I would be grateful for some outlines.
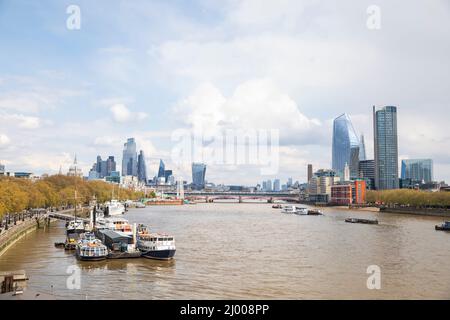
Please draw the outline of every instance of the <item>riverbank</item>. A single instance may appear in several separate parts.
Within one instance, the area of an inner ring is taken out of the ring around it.
[[[34,231],[38,226],[38,221],[34,218],[30,218],[24,221],[17,221],[15,226],[11,226],[8,230],[4,230],[0,235],[0,257],[11,247],[19,240],[25,236],[29,233]]]
[[[401,214],[418,215],[426,216],[443,217],[450,218],[450,210],[435,209],[419,208],[412,208],[404,207],[402,208],[380,208],[380,212],[391,213]]]

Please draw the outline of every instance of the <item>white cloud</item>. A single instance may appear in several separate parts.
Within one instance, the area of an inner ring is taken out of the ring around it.
[[[295,142],[302,144],[313,144],[320,141],[321,122],[316,119],[311,119],[301,113],[297,104],[285,93],[277,87],[275,83],[267,79],[256,79],[241,83],[229,97],[225,97],[219,89],[210,83],[203,84],[198,87],[186,98],[180,101],[174,109],[175,113],[194,130],[201,130],[208,135],[220,134],[225,129],[235,129],[239,130],[256,129],[262,129],[266,130],[275,129],[280,129],[281,144]]]
[[[9,144],[10,142],[10,140],[8,136],[4,134],[0,134],[0,147],[3,147]]]
[[[133,112],[128,109],[124,104],[114,104],[110,109],[111,112],[114,120],[117,122],[122,123],[133,121],[140,121],[145,119],[149,116],[145,113],[141,112]]]

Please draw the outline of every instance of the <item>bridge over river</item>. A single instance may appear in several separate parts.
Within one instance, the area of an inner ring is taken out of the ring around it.
[[[299,202],[299,193],[277,192],[251,192],[229,191],[225,191],[221,192],[217,191],[213,192],[203,191],[189,191],[184,193],[185,198],[189,200],[201,200],[203,199],[207,202],[212,202],[215,200],[219,200],[223,199],[227,200],[231,199],[235,199],[242,203],[245,200],[267,200],[270,204],[276,200],[281,200],[289,202]],[[171,195],[176,196],[177,192],[173,191],[167,192],[166,190],[165,195]]]

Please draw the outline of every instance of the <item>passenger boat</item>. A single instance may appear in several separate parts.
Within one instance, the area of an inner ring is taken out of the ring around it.
[[[122,234],[128,236],[132,236],[133,234],[133,228],[131,224],[130,224],[128,220],[121,217],[108,217],[104,218],[100,218],[98,219],[95,227],[97,231],[107,230],[111,230]]]
[[[75,219],[70,221],[66,224],[66,235],[68,236],[73,234],[77,234],[78,235],[86,232],[86,227],[83,221],[84,220],[79,220]]]
[[[308,210],[307,208],[299,207],[301,208],[297,207],[296,208],[296,209],[294,213],[298,215],[308,215]]]
[[[82,260],[93,261],[97,261],[106,259],[108,252],[107,248],[100,240],[96,239],[93,233],[88,232],[82,235],[82,237],[77,244],[76,251],[76,255],[78,259]]]
[[[291,206],[284,206],[281,211],[284,213],[291,214],[303,215],[307,215],[307,209],[302,207],[297,207],[293,205],[289,205]]]
[[[125,214],[125,206],[120,202],[116,199],[112,199],[112,200],[106,203],[105,204],[105,215],[108,216],[115,216]]]
[[[371,224],[378,224],[378,220],[363,219],[355,218],[348,218],[344,220],[346,221],[344,222],[353,223]]]
[[[175,241],[174,237],[169,235],[154,233],[150,233],[149,229],[144,225],[140,224],[138,227],[137,238],[137,247],[142,253],[142,257],[152,259],[167,260],[172,259],[176,252]]]
[[[450,221],[445,221],[444,223],[440,225],[436,225],[435,228],[435,230],[444,231],[450,231]]]
[[[323,212],[321,210],[317,209],[308,209],[308,210],[307,214],[310,215],[323,215]]]

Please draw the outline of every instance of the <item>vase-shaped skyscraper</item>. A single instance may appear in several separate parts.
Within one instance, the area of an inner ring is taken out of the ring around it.
[[[348,164],[351,178],[354,178],[358,177],[359,157],[360,141],[348,115],[345,113],[333,120],[333,128],[332,157],[332,168],[341,176],[343,176],[345,165]]]

